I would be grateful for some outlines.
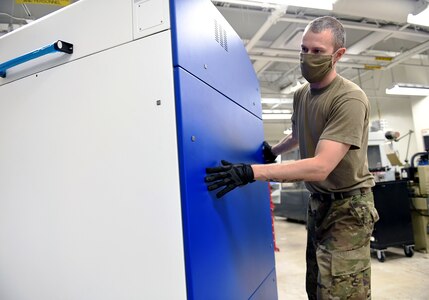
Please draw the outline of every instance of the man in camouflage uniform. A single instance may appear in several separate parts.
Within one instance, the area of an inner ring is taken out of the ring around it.
[[[307,226],[308,232],[306,257],[307,261],[306,287],[309,299],[370,299],[370,282],[371,278],[369,241],[373,227],[374,221],[378,219],[377,213],[374,208],[372,192],[362,195],[357,195],[343,199],[322,201],[317,198],[310,198]]]
[[[370,111],[369,102],[363,91],[354,83],[338,75],[335,68],[337,62],[345,53],[345,33],[342,24],[333,17],[322,17],[314,20],[306,27],[302,39],[300,59],[302,76],[308,81],[294,95],[292,123],[292,133],[273,147],[264,142],[263,151],[266,165],[233,164],[223,161],[222,166],[207,169],[206,182],[210,182],[208,189],[213,190],[224,187],[217,195],[221,197],[236,187],[258,180],[285,182],[304,181],[311,194],[309,201],[307,227],[308,231],[306,256],[307,260],[306,288],[309,299],[370,299],[370,238],[374,224],[379,219],[375,209],[371,189],[374,184],[373,177],[368,169],[367,157],[368,129]],[[271,164],[277,155],[293,149],[299,145],[301,159],[291,163]]]

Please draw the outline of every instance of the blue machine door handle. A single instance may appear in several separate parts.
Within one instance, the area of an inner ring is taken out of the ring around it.
[[[51,53],[57,52],[61,52],[69,54],[73,54],[73,44],[58,40],[58,41],[20,56],[0,64],[0,77],[5,78],[6,76],[6,70],[31,60],[45,55]]]

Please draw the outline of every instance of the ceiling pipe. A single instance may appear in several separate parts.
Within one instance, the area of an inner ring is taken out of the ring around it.
[[[396,35],[398,34],[406,36],[418,37],[427,39],[428,35],[427,33],[420,32],[406,28],[403,28],[403,30],[399,30],[400,28],[396,26],[390,25],[383,26],[381,27],[376,25],[366,24],[355,22],[350,21],[340,20],[344,27],[350,29],[362,30],[378,32],[391,33]],[[308,24],[314,18],[301,18],[303,17],[298,18],[295,16],[287,15],[282,17],[277,21],[282,22],[297,23],[304,24]]]
[[[280,5],[276,4],[268,3],[264,3],[256,1],[238,0],[219,1],[216,1],[212,0],[212,2],[217,3],[221,3],[229,5],[231,4],[248,6],[253,7],[273,8],[276,8]]]
[[[349,47],[347,49],[346,53],[349,54],[359,54],[366,50],[372,46],[384,40],[389,36],[393,34],[392,33],[380,32],[371,32],[371,33]]]
[[[299,58],[283,57],[279,56],[263,55],[251,55],[253,54],[249,55],[252,60],[256,60],[273,61],[288,63],[295,63],[295,64],[299,63]],[[354,68],[367,69],[369,68],[374,69],[379,69],[383,68],[384,65],[376,64],[378,65],[368,65],[356,63],[348,62],[342,62],[341,61],[337,62],[338,66]]]
[[[297,26],[288,26],[286,30],[277,38],[275,40],[269,47],[270,48],[257,48],[260,49],[273,49],[277,48],[278,49],[283,46],[291,39],[298,34],[303,33],[304,29],[305,28]],[[253,65],[255,70],[255,71],[258,75],[264,72],[272,63],[273,62],[259,61],[255,61]],[[260,51],[256,51],[255,47],[251,50],[257,52],[262,52]]]
[[[411,49],[404,52],[405,53],[400,54],[393,59],[388,65],[383,68],[385,69],[389,69],[399,64],[410,57],[416,54],[418,54],[425,51],[429,49],[429,40]]]
[[[272,55],[292,56],[297,60],[298,60],[300,51],[298,50],[289,50],[285,49],[273,48],[256,47],[251,50],[251,55],[257,55],[257,53],[262,53]],[[353,54],[349,54],[347,48],[347,52],[346,52],[343,57],[349,59],[355,60],[372,61],[377,61],[383,58],[379,57],[381,56],[369,55]],[[394,58],[392,57],[387,57],[392,59]]]
[[[281,87],[281,90],[283,85],[284,87],[284,83],[283,83],[285,80],[292,81],[292,80],[288,80],[289,77],[293,77],[293,82],[294,81],[299,81],[298,78],[302,78],[300,70],[298,76],[296,73],[300,68],[297,64],[296,66],[291,68],[286,72],[284,73],[275,80],[274,84]]]
[[[278,56],[260,55],[250,55],[251,60],[258,60],[273,61],[289,63],[299,63],[299,59],[294,58],[282,57]],[[369,66],[361,64],[345,62],[338,61],[340,62],[336,63],[340,66],[355,68],[360,68],[364,69]]]

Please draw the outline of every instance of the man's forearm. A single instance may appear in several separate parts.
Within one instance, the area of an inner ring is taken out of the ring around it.
[[[315,156],[310,158],[290,162],[286,162],[279,164],[257,165],[252,165],[255,180],[284,182],[305,181],[324,181],[344,157],[350,148],[350,144],[345,144],[329,140],[321,140],[317,145]]]
[[[326,169],[322,165],[318,163],[318,159],[314,158],[305,159],[296,161],[278,164],[262,165],[251,165],[254,175],[254,179],[262,181],[283,182],[310,181],[321,181],[325,179],[328,173]]]
[[[298,147],[298,140],[294,138],[292,134],[290,134],[283,139],[277,144],[272,147],[272,151],[275,155],[279,155],[283,153],[288,152]]]

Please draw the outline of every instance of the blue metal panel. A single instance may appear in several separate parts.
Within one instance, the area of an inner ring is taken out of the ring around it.
[[[171,0],[171,14],[173,49],[173,59],[175,66],[179,66],[202,80],[257,116],[261,117],[261,108],[259,86],[258,81],[242,41],[210,1],[200,0],[183,0],[177,1]]]
[[[275,268],[269,203],[268,183],[257,182],[236,189],[220,199],[216,199],[214,192],[209,193],[203,179],[205,174],[205,167],[214,166],[224,159],[234,162],[243,162],[252,163],[261,161],[261,143],[263,139],[263,128],[261,120],[197,78],[180,68],[175,68],[175,75],[179,154],[182,206],[184,226],[188,299],[206,300],[211,299],[249,299],[268,276],[273,273]],[[276,285],[272,284],[263,294],[273,296],[264,299],[277,299]]]
[[[274,258],[268,187],[267,183],[257,182],[236,189],[220,199],[216,199],[215,192],[209,193],[204,180],[206,167],[218,165],[221,159],[237,162],[257,163],[262,161],[261,144],[264,139],[258,81],[242,41],[209,0],[171,0],[171,12],[173,51],[173,61],[175,68],[175,83],[182,207],[188,299],[204,300],[209,299],[217,300],[256,299],[277,299]]]
[[[276,281],[277,283],[276,274],[274,270],[273,270],[257,290],[249,299],[252,300],[260,300],[273,299],[277,299],[278,297],[277,292]]]

